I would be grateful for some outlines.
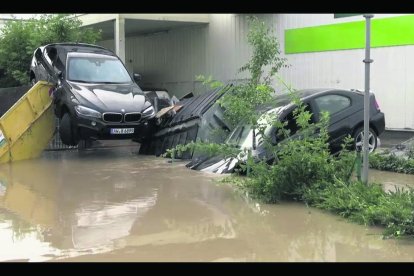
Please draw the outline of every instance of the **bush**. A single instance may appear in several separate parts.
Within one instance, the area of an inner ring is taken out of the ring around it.
[[[399,157],[394,154],[380,154],[377,153],[370,155],[369,162],[371,168],[381,170],[402,173],[410,174],[414,174],[414,159],[409,157],[407,158]]]
[[[1,83],[1,87],[5,87],[29,84],[29,78],[28,72],[32,56],[35,49],[40,46],[51,43],[64,42],[76,42],[95,43],[101,36],[100,32],[91,28],[81,28],[82,23],[78,18],[62,14],[56,15],[43,15],[38,19],[30,19],[26,21],[20,20],[11,20],[6,22],[2,29],[2,33],[0,39],[0,68],[5,69],[5,78]]]
[[[366,225],[373,225],[384,226],[386,229],[384,235],[390,236],[414,235],[414,192],[412,189],[403,191],[398,189],[394,192],[386,193],[379,184],[366,185],[360,182],[355,182],[349,183],[337,179],[334,183],[316,183],[308,188],[304,189],[303,198],[305,202],[312,206],[331,211],[351,220]]]

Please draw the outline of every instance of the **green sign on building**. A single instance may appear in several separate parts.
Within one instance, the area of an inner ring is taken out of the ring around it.
[[[313,52],[318,52],[340,50],[361,49],[365,49],[365,25],[364,18],[361,16],[360,20],[349,22],[299,28],[285,30],[285,54],[291,54]],[[414,45],[414,15],[405,15],[400,16],[372,19],[372,37],[371,48],[411,45]]]

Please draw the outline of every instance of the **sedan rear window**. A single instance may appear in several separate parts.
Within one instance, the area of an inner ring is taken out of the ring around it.
[[[67,80],[88,83],[128,83],[132,81],[127,71],[123,65],[120,60],[109,56],[107,57],[103,56],[97,57],[83,57],[70,57],[68,61],[68,71]]]
[[[322,96],[315,99],[316,104],[318,107],[320,111],[325,111],[330,113],[331,115],[336,113],[350,106],[351,106],[351,101],[348,97],[339,95],[324,95],[326,96]]]

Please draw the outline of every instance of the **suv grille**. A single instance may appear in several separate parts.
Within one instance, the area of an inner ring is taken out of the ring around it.
[[[103,116],[103,120],[107,122],[122,122],[122,117],[124,116],[120,113],[104,113]]]
[[[125,122],[138,122],[141,118],[141,113],[126,113],[124,118]]]

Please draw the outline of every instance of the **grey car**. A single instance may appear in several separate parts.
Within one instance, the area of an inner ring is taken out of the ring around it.
[[[311,118],[311,123],[317,123],[320,119],[320,112],[324,111],[330,113],[330,119],[328,128],[330,152],[335,153],[340,150],[345,137],[349,135],[354,139],[353,148],[358,151],[362,150],[363,136],[364,93],[354,90],[328,89],[307,89],[297,91],[297,95],[304,103],[306,110],[313,114]],[[245,124],[239,124],[232,132],[227,139],[226,143],[240,149],[252,149],[257,157],[261,159],[266,159],[273,157],[266,152],[266,149],[260,137],[252,138],[255,134],[251,127]],[[275,114],[279,120],[288,122],[286,128],[290,130],[290,134],[293,139],[301,134],[294,118],[294,109],[297,107],[291,103],[291,98],[287,93],[276,96],[273,103],[261,107],[258,111],[260,114],[271,113]],[[380,109],[374,94],[370,93],[370,100],[369,144],[369,151],[372,152],[377,148],[379,139],[377,137],[385,131],[385,118],[384,114]],[[225,159],[221,156],[216,156],[211,158],[207,157],[200,158],[191,162],[188,166],[193,169],[224,173],[232,172],[236,164],[240,161],[235,158]],[[265,135],[275,144],[281,142],[284,138],[279,136],[278,131],[271,123],[265,130]],[[254,139],[257,143],[254,147],[253,143]]]

